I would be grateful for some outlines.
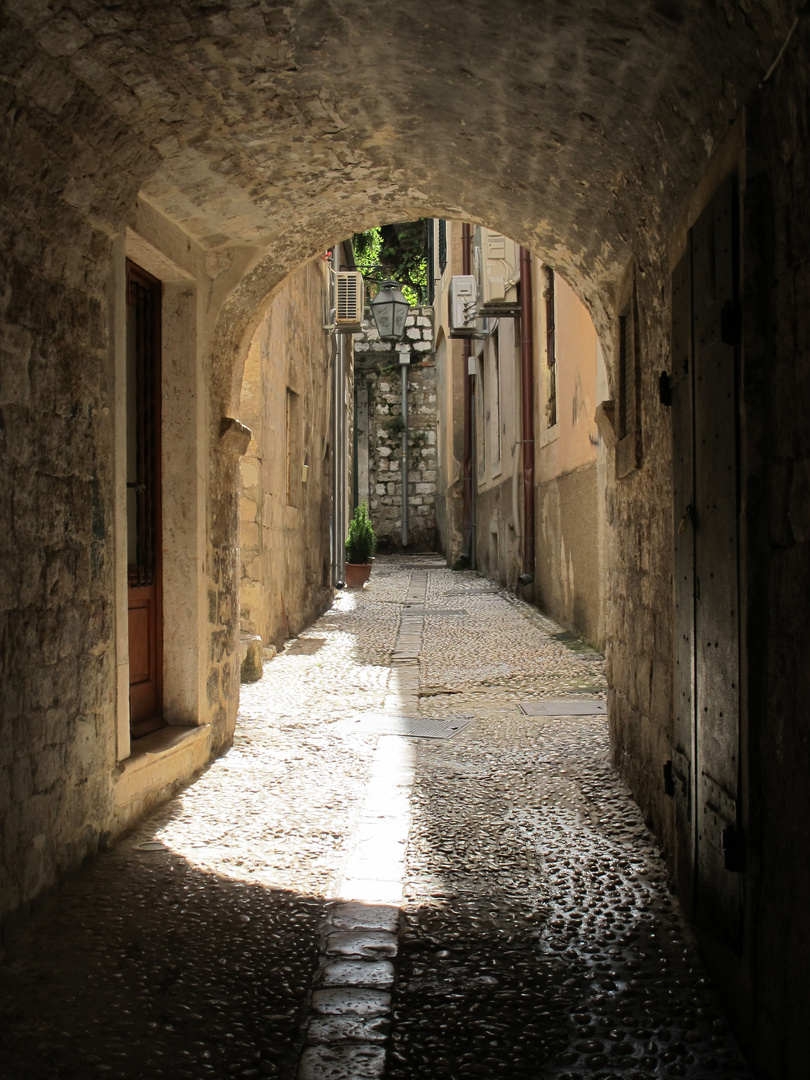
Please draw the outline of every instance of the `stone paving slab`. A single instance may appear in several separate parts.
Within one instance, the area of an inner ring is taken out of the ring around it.
[[[331,925],[337,929],[352,930],[364,929],[373,930],[383,930],[393,934],[397,932],[401,910],[395,906],[348,903],[337,906],[333,911],[330,919]]]
[[[307,1048],[303,1053],[298,1074],[298,1080],[377,1080],[384,1075],[386,1058],[384,1049],[380,1047],[358,1046],[320,1046]]]
[[[591,700],[552,700],[548,701],[520,702],[518,708],[526,715],[532,717],[548,717],[606,715],[607,710],[605,702]]]
[[[325,966],[317,981],[318,985],[327,986],[381,988],[390,988],[394,981],[394,964],[387,960],[335,960]]]
[[[390,1020],[385,1016],[367,1017],[347,1013],[339,1016],[314,1016],[310,1022],[307,1033],[307,1040],[311,1043],[321,1043],[342,1044],[346,1042],[383,1043],[387,1037],[390,1027]]]
[[[343,1015],[347,1013],[370,1016],[386,1015],[390,1010],[391,994],[384,991],[362,988],[331,987],[314,991],[312,998],[312,1006],[315,1012],[326,1015]]]
[[[328,936],[326,950],[327,955],[338,955],[362,958],[391,957],[395,956],[397,952],[397,940],[396,935],[385,931],[375,930],[355,930],[351,931],[338,931]]]

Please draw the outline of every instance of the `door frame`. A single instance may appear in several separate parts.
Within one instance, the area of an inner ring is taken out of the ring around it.
[[[133,684],[130,680],[130,741],[140,738],[165,725],[163,705],[163,572],[162,515],[163,493],[162,470],[162,313],[163,293],[162,282],[133,260],[126,258],[126,296],[127,316],[134,305],[130,303],[133,284],[149,289],[154,307],[151,331],[152,341],[153,365],[148,374],[151,384],[151,395],[141,384],[141,373],[137,372],[136,401],[137,419],[141,420],[140,407],[144,398],[150,401],[150,439],[145,451],[137,434],[139,457],[144,452],[150,456],[151,483],[153,490],[151,502],[153,559],[151,581],[144,583],[139,580],[139,567],[128,560],[127,572],[128,594],[128,612],[145,607],[152,610],[147,614],[149,666],[153,676],[151,680],[155,705],[148,715],[132,721]],[[130,422],[132,387],[127,384],[127,426]],[[129,529],[129,482],[127,488],[127,524]],[[132,630],[131,614],[128,621],[128,636]],[[137,698],[144,697],[143,693],[136,691]]]
[[[170,225],[147,204],[138,203],[132,222],[114,241],[111,287],[111,329],[109,367],[113,421],[111,481],[114,495],[112,530],[114,538],[116,707],[110,749],[117,764],[171,741],[172,731],[205,725],[209,720],[205,634],[209,609],[206,564],[207,529],[206,500],[210,428],[207,386],[201,353],[201,323],[204,318],[199,289],[199,251],[173,236]],[[163,631],[163,715],[169,727],[133,744],[129,728],[129,671],[126,419],[126,263],[129,259],[162,283],[161,344],[162,379],[161,400],[162,557]]]

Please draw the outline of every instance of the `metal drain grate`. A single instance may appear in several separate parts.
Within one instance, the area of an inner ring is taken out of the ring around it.
[[[483,587],[457,591],[450,591],[443,593],[444,596],[452,598],[464,598],[472,596],[482,596],[486,595],[496,597],[500,595],[496,589]]]
[[[405,613],[424,616],[466,616],[469,612],[459,609],[447,609],[431,608],[420,605],[415,604],[406,606]]]
[[[521,702],[518,706],[525,715],[535,717],[554,716],[552,717],[607,715],[606,702],[595,700],[581,700],[552,700]]]
[[[326,643],[326,638],[300,638],[288,643],[284,651],[289,655],[313,655],[319,651]]]
[[[379,714],[341,722],[339,726],[342,730],[353,731],[365,734],[381,734],[437,739],[448,739],[462,731],[474,722],[475,717],[450,717],[446,719],[418,718]]]

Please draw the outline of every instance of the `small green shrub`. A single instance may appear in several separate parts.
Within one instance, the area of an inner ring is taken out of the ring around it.
[[[376,536],[368,514],[366,503],[361,503],[355,510],[349,526],[348,535],[345,545],[346,557],[347,562],[354,564],[363,564],[369,562],[376,548]]]

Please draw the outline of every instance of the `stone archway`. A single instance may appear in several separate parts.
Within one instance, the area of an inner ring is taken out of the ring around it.
[[[0,283],[4,562],[2,680],[8,737],[0,763],[0,809],[8,826],[2,911],[21,907],[97,845],[114,821],[115,709],[123,663],[116,636],[115,366],[115,268],[126,254],[126,230],[161,241],[157,270],[193,277],[200,429],[207,429],[207,452],[189,466],[205,516],[191,559],[202,564],[194,622],[204,627],[194,694],[206,700],[222,743],[236,702],[227,672],[222,701],[218,673],[233,666],[227,635],[212,627],[233,600],[233,458],[220,448],[220,424],[233,410],[243,352],[264,304],[287,273],[317,250],[368,225],[427,214],[495,225],[558,267],[587,304],[614,372],[618,321],[629,295],[638,314],[642,464],[608,489],[611,562],[608,630],[617,757],[660,835],[671,840],[674,816],[661,778],[670,750],[672,643],[670,422],[658,399],[657,374],[669,367],[670,275],[692,226],[727,173],[742,177],[743,247],[741,404],[743,643],[752,662],[744,681],[743,728],[756,782],[744,799],[750,874],[741,958],[721,956],[716,969],[739,974],[738,1016],[763,1016],[755,1035],[778,1076],[805,1061],[802,995],[791,992],[806,963],[806,870],[793,888],[788,878],[802,862],[809,820],[802,690],[808,555],[807,349],[800,307],[810,230],[799,209],[806,183],[808,37],[803,5],[756,0],[692,5],[671,0],[578,7],[564,2],[436,5],[407,0],[392,11],[357,0],[338,5],[302,0],[283,8],[262,3],[157,5],[137,0],[123,8],[92,0],[82,7],[8,0],[0,17],[3,75],[2,228],[6,252]]]

